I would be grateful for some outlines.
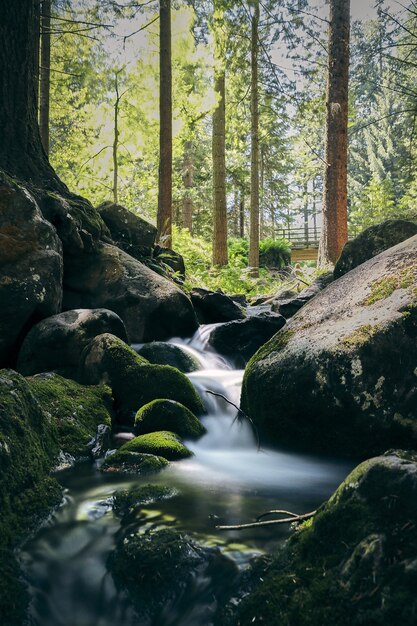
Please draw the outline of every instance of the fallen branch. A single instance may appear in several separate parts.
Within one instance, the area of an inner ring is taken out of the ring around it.
[[[237,410],[237,414],[233,420],[232,427],[236,421],[240,422],[242,419],[246,419],[250,424],[255,435],[257,443],[257,447],[258,453],[260,450],[260,444],[258,432],[256,427],[252,419],[239,408],[236,404],[231,401],[224,395],[210,390],[206,390],[206,393],[222,398],[226,402],[232,406]]]
[[[241,530],[249,528],[269,526],[278,524],[298,522],[304,521],[311,518],[315,515],[317,511],[314,511],[300,515],[285,511],[279,511],[282,513],[288,513],[292,516],[290,517],[279,519],[262,521],[258,521],[250,523],[234,525],[221,525],[214,527],[218,530]]]

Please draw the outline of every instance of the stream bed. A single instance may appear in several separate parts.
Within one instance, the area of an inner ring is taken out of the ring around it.
[[[157,484],[170,488],[174,496],[154,503],[145,504],[131,523],[131,530],[171,526],[195,537],[205,545],[217,546],[241,568],[245,568],[253,556],[274,549],[290,532],[288,526],[276,526],[238,531],[218,531],[215,525],[250,522],[266,511],[277,508],[303,513],[313,510],[329,497],[353,467],[353,463],[338,460],[263,449],[259,450],[253,428],[244,420],[236,420],[236,409],[220,397],[206,392],[210,391],[223,395],[238,405],[243,371],[232,369],[231,365],[217,355],[207,350],[206,339],[211,327],[203,327],[190,342],[171,340],[198,357],[202,369],[189,375],[206,405],[208,413],[202,420],[208,433],[197,442],[185,442],[194,453],[193,458],[173,463],[157,476],[129,477],[101,474],[97,463],[84,463],[60,472],[58,478],[65,489],[63,503],[45,525],[22,548],[19,555],[31,597],[30,614],[31,624],[39,626],[209,626],[212,622],[213,609],[210,588],[212,582],[206,578],[194,581],[175,605],[170,606],[155,619],[139,618],[127,594],[117,589],[107,567],[107,560],[121,531],[120,519],[112,512],[112,499],[115,491],[141,485]]]

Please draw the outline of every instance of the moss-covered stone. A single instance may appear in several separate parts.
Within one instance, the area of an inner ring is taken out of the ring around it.
[[[167,431],[159,431],[138,436],[125,444],[119,449],[120,453],[127,451],[151,454],[164,457],[169,460],[177,460],[189,457],[193,454],[182,442],[180,438],[175,433]]]
[[[87,445],[95,435],[99,424],[112,425],[112,403],[111,390],[104,386],[84,386],[55,374],[40,374],[31,378],[29,383],[32,392],[48,417],[52,420],[56,427],[60,447],[64,452],[76,457],[88,455],[89,450]]]
[[[402,624],[409,626],[414,625],[417,612],[417,536],[414,523],[417,513],[417,456],[410,453],[392,453],[367,461],[354,470],[325,505],[321,507],[314,518],[304,525],[262,571],[258,571],[256,589],[242,601],[233,622],[244,626],[254,623],[264,623],[270,626],[288,624],[301,626],[331,624],[336,626]]]
[[[115,492],[113,499],[113,509],[116,514],[121,517],[129,516],[145,505],[153,504],[162,500],[170,499],[178,494],[176,489],[163,485],[148,484],[137,486],[127,490],[120,490]]]
[[[178,370],[170,366],[152,365],[139,355],[122,341],[112,335],[104,334],[93,339],[84,351],[81,359],[80,374],[81,381],[90,384],[106,383],[111,386],[120,420],[133,425],[134,416],[139,408],[153,400],[163,397],[180,402],[192,412],[198,414],[203,412],[202,402],[189,379]]]
[[[184,438],[196,439],[202,436],[206,432],[205,428],[198,418],[188,409],[183,405],[178,402],[171,400],[158,399],[151,402],[142,407],[136,414],[134,430],[137,435],[149,433],[157,431],[167,430],[171,431]]]
[[[101,466],[101,471],[105,473],[116,473],[140,475],[144,475],[156,473],[168,466],[169,464],[168,460],[160,456],[123,449],[119,449],[117,452],[107,457]]]
[[[21,622],[26,606],[26,595],[19,577],[19,571],[14,559],[13,550],[17,543],[37,525],[61,499],[61,490],[58,484],[49,474],[59,449],[58,435],[54,422],[47,418],[32,392],[28,383],[22,376],[10,370],[0,370],[0,377],[0,569],[2,573],[0,577],[0,612],[2,625],[18,626]]]
[[[182,372],[187,373],[201,369],[200,365],[197,359],[191,354],[182,349],[180,346],[164,342],[157,342],[155,341],[142,346],[138,352],[139,354],[153,364],[165,365],[169,365],[178,369]]]

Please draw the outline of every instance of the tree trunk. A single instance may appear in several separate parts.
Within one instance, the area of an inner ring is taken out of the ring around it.
[[[194,168],[192,158],[192,142],[189,140],[185,142],[184,151],[183,174],[183,182],[185,190],[182,207],[182,226],[192,233],[193,205],[192,189],[194,185],[194,180],[193,176],[194,172]]]
[[[241,192],[239,210],[239,234],[240,238],[244,238],[244,226],[245,204],[245,195],[244,190],[242,187]]]
[[[307,180],[304,184],[304,188],[303,209],[304,234],[305,241],[308,247],[309,243],[309,221],[308,198],[308,184]]]
[[[254,0],[254,14],[252,18],[251,51],[251,194],[250,217],[249,265],[252,269],[252,275],[257,276],[259,267],[259,105],[258,82],[258,50],[259,46],[258,37],[259,13],[259,0]]]
[[[160,113],[160,146],[158,198],[157,229],[158,233],[157,237],[160,244],[167,247],[172,247],[172,74],[171,51],[171,0],[160,0],[160,101],[159,105]]]
[[[35,84],[35,98],[36,106],[38,109],[39,103],[39,91],[40,69],[40,49],[41,27],[41,0],[35,0],[34,12],[35,26],[35,47],[34,51],[35,55],[35,78],[34,76]]]
[[[41,52],[40,75],[39,113],[39,121],[41,140],[46,154],[49,155],[49,122],[50,100],[50,74],[51,52],[51,0],[43,0],[41,12]]]
[[[213,114],[212,156],[213,166],[213,207],[214,219],[213,242],[213,265],[225,266],[228,262],[227,239],[227,218],[226,185],[225,141],[225,45],[223,31],[224,11],[220,0],[214,0],[214,18],[213,22],[215,69],[214,90],[218,100],[217,106]]]
[[[120,98],[118,82],[118,74],[116,71],[115,78],[115,86],[116,98],[114,108],[114,134],[112,150],[113,166],[113,195],[114,203],[118,204],[118,156],[119,134],[118,121],[119,123],[119,112]]]
[[[56,175],[49,163],[41,144],[37,116],[36,82],[37,78],[36,57],[37,40],[35,3],[31,0],[19,0],[19,2],[0,1],[0,119],[1,138],[0,145],[0,168],[10,175],[28,183],[35,187],[53,190],[67,195],[69,191]]]
[[[337,260],[348,238],[347,219],[347,145],[348,99],[349,45],[350,23],[350,0],[330,0],[329,54],[328,67],[326,130],[325,139],[325,163],[323,201],[323,228],[319,253],[319,266],[326,267],[333,265]]]

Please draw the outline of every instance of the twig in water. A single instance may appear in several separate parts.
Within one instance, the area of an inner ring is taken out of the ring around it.
[[[232,427],[236,421],[240,421],[245,418],[250,424],[255,435],[257,443],[257,447],[258,453],[260,450],[260,442],[259,438],[258,431],[252,419],[241,410],[236,404],[231,401],[224,395],[210,390],[206,390],[206,393],[216,396],[221,398],[237,410],[237,414],[233,420]]]
[[[298,515],[293,513],[288,512],[291,516],[291,517],[279,519],[252,522],[252,523],[233,525],[220,525],[215,527],[216,529],[221,530],[241,530],[249,528],[267,526],[286,523],[300,522],[309,519],[315,515],[317,511],[316,510],[305,514]],[[282,511],[282,513],[287,513],[286,511]]]

